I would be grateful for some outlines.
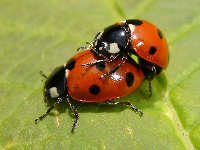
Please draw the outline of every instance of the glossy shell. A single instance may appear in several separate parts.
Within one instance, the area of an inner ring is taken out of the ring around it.
[[[82,64],[86,64],[94,62],[98,60],[98,59],[94,57],[93,53],[88,50],[84,50],[86,51],[81,52],[76,55],[69,61],[67,65],[72,67],[66,71],[67,73],[66,77],[67,81],[67,87],[69,96],[73,99],[78,101],[87,102],[101,102],[118,98],[126,96],[138,88],[141,84],[144,79],[144,76],[141,70],[134,65],[131,61],[127,61],[114,73],[110,77],[99,79],[100,76],[108,72],[121,62],[121,58],[118,59],[110,63],[94,65],[95,66],[82,66]],[[69,64],[73,62],[73,66]]]
[[[160,30],[154,25],[146,21],[140,20],[129,20],[125,21],[129,24],[129,27],[131,31],[131,45],[133,49],[137,54],[140,57],[163,68],[164,70],[168,65],[168,60],[169,54],[168,45],[166,40],[164,36]]]

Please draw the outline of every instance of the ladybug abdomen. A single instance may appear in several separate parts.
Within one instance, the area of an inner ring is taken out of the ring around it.
[[[82,66],[82,64],[86,64],[94,62],[98,60],[93,54],[89,49],[78,54],[73,58],[74,66],[68,72],[66,77],[67,79],[67,87],[69,96],[73,99],[78,101],[89,102],[101,102],[118,98],[126,96],[138,88],[141,84],[144,78],[143,72],[132,63],[127,60],[116,72],[112,74],[108,77],[101,79],[99,79],[101,75],[105,74],[114,68],[118,64],[121,62],[121,58],[109,63],[98,63],[97,65],[89,66]],[[84,55],[84,60],[83,58]]]

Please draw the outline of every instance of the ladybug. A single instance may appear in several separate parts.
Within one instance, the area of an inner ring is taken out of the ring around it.
[[[120,63],[120,59],[117,59],[111,62],[100,62],[90,67],[83,67],[82,64],[88,63],[92,63],[98,61],[94,54],[90,50],[86,50],[79,53],[69,60],[68,63],[63,66],[56,68],[54,72],[48,78],[44,74],[43,76],[47,78],[44,88],[44,94],[46,99],[54,99],[57,101],[41,116],[35,120],[35,123],[47,116],[48,113],[58,104],[64,101],[68,103],[75,117],[71,132],[73,132],[77,124],[79,118],[78,111],[72,103],[72,101],[76,101],[86,103],[98,103],[100,102],[113,105],[124,105],[129,107],[135,112],[142,116],[143,113],[129,102],[118,102],[114,100],[128,95],[134,91],[140,86],[144,79],[144,75],[142,71],[132,59],[128,58],[122,67],[121,67],[107,78],[100,80],[98,77],[114,69],[116,64]]]
[[[150,81],[152,80],[154,76],[160,73],[162,69],[164,69],[168,66],[169,56],[168,44],[163,34],[156,26],[149,22],[142,20],[138,20],[134,19],[136,20],[131,20],[121,21],[104,29],[104,31],[97,34],[93,41],[89,46],[91,49],[91,51],[103,61],[108,62],[112,61],[121,57],[121,62],[112,70],[117,70],[117,68],[121,67],[125,62],[128,57],[133,54],[137,56],[139,64],[144,73],[146,78]],[[113,71],[110,71],[99,78],[104,78],[109,76]],[[92,65],[94,64],[85,64],[85,66]]]

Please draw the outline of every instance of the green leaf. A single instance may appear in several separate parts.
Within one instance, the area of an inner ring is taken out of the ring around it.
[[[179,0],[129,0],[125,1],[117,0],[101,0],[97,1],[89,0],[80,1],[74,0],[50,0],[46,1],[42,0],[0,0],[0,7],[0,107],[0,149],[15,149],[19,150],[26,149],[68,149],[72,150],[81,149],[135,149],[133,150],[148,149],[160,150],[167,149],[185,150],[200,149],[200,96],[199,92],[200,78],[200,57],[199,45],[200,23],[199,0],[193,0],[186,2]],[[46,111],[47,108],[43,100],[43,85],[42,78],[39,74],[40,69],[49,75],[56,66],[63,64],[76,53],[77,48],[84,45],[86,41],[91,41],[97,32],[119,20],[122,20],[130,18],[141,18],[152,22],[162,29],[169,43],[170,53],[170,63],[167,70],[153,80],[153,96],[148,99],[148,83],[145,81],[141,87],[130,95],[119,100],[122,101],[129,101],[139,108],[144,111],[144,117],[140,118],[130,110],[123,107],[110,107],[98,104],[80,104],[79,107],[80,118],[78,126],[74,134],[70,133],[73,118],[70,114],[69,107],[65,104],[52,112],[52,113],[37,125],[34,124],[34,119]]]

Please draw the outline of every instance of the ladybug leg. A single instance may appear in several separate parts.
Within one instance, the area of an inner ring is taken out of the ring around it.
[[[151,80],[148,80],[149,84],[148,83],[149,89],[149,97],[153,96],[152,95],[152,87]]]
[[[82,66],[92,66],[97,64],[100,63],[110,62],[117,58],[119,55],[117,55],[113,58],[115,59],[110,59],[110,60],[105,57],[105,56],[100,54],[93,49],[89,50],[97,57],[100,59],[96,61],[91,63],[86,64],[82,64]]]
[[[57,101],[53,104],[54,105],[50,107],[46,112],[47,113],[45,113],[36,119],[35,120],[35,124],[37,124],[39,120],[41,120],[47,116],[51,111],[53,109],[57,106],[56,105],[64,101],[64,99],[59,97],[58,96]]]
[[[97,46],[96,45],[96,43],[95,43],[99,38],[99,37],[102,33],[103,32],[98,32],[95,36],[93,40],[93,45]]]
[[[115,72],[126,62],[127,58],[128,57],[124,56],[123,55],[121,63],[119,64],[113,69],[109,72],[102,75],[101,75],[99,79],[102,79],[107,77],[111,75],[111,74]]]
[[[149,84],[148,82],[149,92],[149,97],[153,96],[152,95],[152,83],[151,82],[156,74],[157,74],[157,71],[155,66],[152,66],[152,70],[151,68],[152,72],[152,74],[151,74],[147,77]]]
[[[135,113],[139,114],[140,118],[141,117],[143,116],[143,112],[137,108],[129,102],[123,102],[109,101],[104,102],[107,104],[114,105],[120,105],[130,107],[132,111],[133,110]]]
[[[103,32],[98,32],[94,38],[92,42],[86,42],[87,46],[80,47],[76,50],[78,51],[82,50],[89,49],[97,45],[97,41],[99,37],[99,35]]]
[[[119,54],[115,56],[114,56],[110,59],[105,59],[107,58],[101,59],[100,59],[92,63],[84,64],[81,65],[83,66],[92,66],[97,64],[100,63],[112,62],[113,61],[119,56],[121,56]]]
[[[95,48],[93,48],[90,50],[95,56],[96,57],[99,59],[103,59],[101,58],[106,59],[107,59],[106,56],[98,52],[97,52]]]
[[[87,46],[83,46],[78,48],[77,51],[83,50],[87,50],[92,48],[93,46],[93,44],[89,42],[86,42]]]
[[[77,51],[90,49],[91,45],[89,44],[90,45],[79,47],[77,50]],[[87,41],[86,44],[88,44]]]
[[[98,32],[95,36],[92,42],[92,43],[89,44],[93,46],[91,47],[93,47],[97,46],[97,42],[100,37],[100,36],[102,33],[103,32]]]
[[[82,66],[91,66],[95,65],[99,63],[103,63],[102,62],[104,63],[109,61],[107,60],[102,59],[98,60],[94,62],[86,64],[82,64]]]
[[[86,42],[87,46],[83,46],[78,48],[77,51],[83,50],[87,50],[92,48],[93,46],[93,44],[89,42]]]
[[[71,132],[73,133],[75,128],[76,127],[78,122],[79,116],[78,112],[74,105],[71,103],[70,98],[67,98],[67,103],[68,101],[69,106],[75,117],[74,123],[73,123]]]
[[[48,78],[46,74],[42,71],[40,69],[40,75],[46,79]]]

